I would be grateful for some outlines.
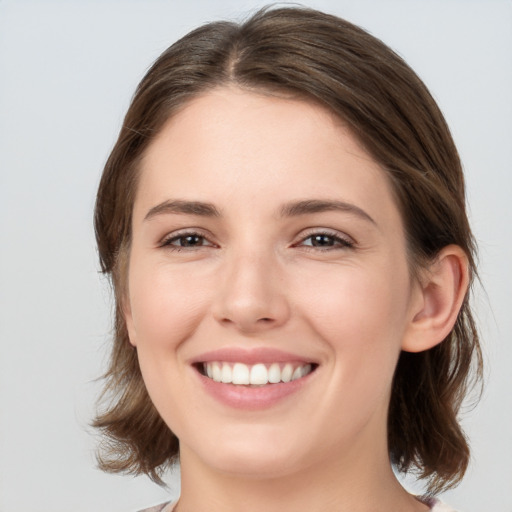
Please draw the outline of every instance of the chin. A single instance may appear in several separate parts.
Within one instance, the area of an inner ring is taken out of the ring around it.
[[[261,480],[274,479],[287,476],[297,471],[297,463],[288,457],[281,457],[270,454],[266,456],[260,452],[259,454],[239,454],[241,453],[226,454],[219,460],[211,461],[212,464],[216,464],[215,470],[230,476],[250,480]]]
[[[301,450],[297,450],[296,444],[290,443],[289,435],[287,441],[281,436],[266,436],[260,432],[259,434],[253,431],[250,435],[232,436],[228,434],[224,436],[217,437],[211,442],[202,443],[201,449],[195,451],[195,457],[200,459],[204,465],[227,475],[248,479],[263,479],[283,477],[297,471],[297,468],[302,466],[302,460],[307,460]]]

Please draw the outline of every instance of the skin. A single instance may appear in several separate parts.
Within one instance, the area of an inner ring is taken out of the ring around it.
[[[386,418],[394,369],[401,350],[423,350],[441,341],[452,326],[467,282],[462,251],[448,247],[425,283],[411,279],[402,221],[385,173],[344,126],[322,107],[302,101],[223,87],[196,98],[167,122],[148,150],[143,161],[135,204],[125,314],[131,342],[136,347],[146,387],[159,413],[179,439],[182,481],[179,511],[383,511],[424,511],[429,509],[406,492],[395,479],[389,463],[386,436]],[[227,406],[204,392],[191,361],[208,351],[225,347],[250,348],[271,347],[290,352],[319,365],[299,391],[271,406],[256,411]],[[302,200],[344,201],[350,208],[282,216],[283,205]],[[174,200],[210,203],[217,209],[217,216],[178,212],[160,205]],[[312,236],[320,233],[325,246],[315,246]],[[192,231],[192,246],[183,247]]]

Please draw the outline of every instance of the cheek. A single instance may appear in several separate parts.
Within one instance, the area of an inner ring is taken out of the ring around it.
[[[209,288],[202,278],[193,272],[175,271],[157,263],[153,265],[134,265],[135,271],[130,274],[130,302],[137,347],[142,348],[163,349],[177,346],[192,333],[203,316],[209,300]]]
[[[347,347],[354,344],[359,348],[365,345],[375,345],[381,342],[399,342],[405,326],[406,319],[408,290],[407,279],[392,276],[397,274],[379,271],[368,272],[368,269],[352,268],[344,268],[339,272],[333,271],[323,279],[315,279],[316,286],[309,289],[303,296],[303,309],[310,312],[308,315],[311,321],[324,337]]]
[[[130,276],[130,294],[133,320],[139,363],[144,381],[150,397],[162,417],[174,433],[182,432],[181,418],[188,417],[193,399],[186,385],[186,376],[187,366],[182,364],[183,354],[182,347],[197,331],[198,326],[204,317],[209,299],[203,276],[193,272],[176,271],[158,262],[147,265],[143,262],[133,266],[134,270]]]
[[[331,273],[329,280],[325,280],[325,286],[320,286],[322,281],[317,281],[318,285],[313,293],[305,294],[302,310],[307,312],[308,323],[316,338],[321,340],[330,355],[326,368],[330,375],[324,394],[325,409],[330,411],[334,425],[344,425],[355,432],[360,429],[377,410],[386,413],[391,385],[402,342],[407,316],[407,278],[393,278],[391,274],[363,271],[353,268],[349,272]],[[347,414],[353,419],[347,424]],[[332,403],[338,404],[333,408]]]
[[[344,402],[341,411],[360,407],[362,399],[370,410],[377,403],[386,403],[407,323],[408,299],[409,293],[408,274],[399,268],[394,268],[395,272],[370,271],[353,267],[339,272],[331,272],[328,279],[317,281],[318,285],[314,292],[304,296],[303,308],[316,338],[321,339],[330,354],[329,368],[333,371],[329,399]],[[340,396],[339,389],[346,390],[350,388],[353,392]]]

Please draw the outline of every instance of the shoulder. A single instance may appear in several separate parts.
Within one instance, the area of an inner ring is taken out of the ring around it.
[[[439,500],[434,498],[427,499],[423,498],[421,500],[426,504],[431,507],[431,512],[457,512],[456,510],[450,507]],[[171,502],[161,504],[148,508],[144,509],[138,512],[172,512],[174,508],[175,503]]]
[[[175,503],[173,502],[167,502],[152,507],[141,510],[138,512],[172,512],[174,508]]]
[[[425,504],[430,507],[430,512],[457,512],[456,510],[443,503],[442,501],[436,498],[424,497],[418,498]]]

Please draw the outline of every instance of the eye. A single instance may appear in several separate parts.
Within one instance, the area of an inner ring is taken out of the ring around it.
[[[355,245],[353,241],[347,237],[346,238],[336,234],[324,232],[317,232],[311,234],[304,238],[296,245],[327,250],[332,249],[338,249],[351,248]]]
[[[200,248],[206,246],[213,246],[213,244],[208,241],[206,237],[198,233],[192,232],[185,232],[183,233],[175,234],[165,238],[162,242],[160,246],[176,250]]]

